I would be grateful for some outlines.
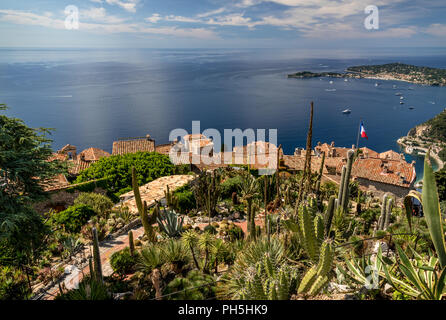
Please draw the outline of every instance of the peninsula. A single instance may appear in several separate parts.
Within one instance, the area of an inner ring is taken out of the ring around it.
[[[442,169],[446,160],[446,108],[442,112],[433,118],[411,129],[408,133],[408,135],[397,140],[397,143],[404,148],[405,153],[412,154],[423,154],[427,153],[428,149],[431,148],[431,156],[438,164],[438,170]]]
[[[333,72],[325,72],[315,73],[308,71],[303,71],[288,75],[288,78],[300,78],[298,79],[323,77],[338,78],[355,78],[359,79],[364,78],[382,80],[394,80],[433,86],[446,86],[446,69],[433,68],[429,67],[423,67],[399,63],[389,63],[391,64],[355,66],[349,67],[343,73]]]

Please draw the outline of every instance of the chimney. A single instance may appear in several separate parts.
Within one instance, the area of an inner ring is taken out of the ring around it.
[[[330,145],[330,147],[334,147],[335,145],[334,141],[332,141]]]

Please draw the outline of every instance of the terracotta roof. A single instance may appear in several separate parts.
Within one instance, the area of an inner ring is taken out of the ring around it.
[[[52,179],[42,184],[44,191],[48,192],[64,188],[68,186],[69,184],[68,180],[67,179],[64,174],[59,174]]]
[[[89,161],[84,161],[79,158],[76,158],[78,159],[68,161],[69,165],[68,171],[70,175],[77,175],[82,171],[90,167],[91,164],[95,162]]]
[[[62,161],[66,161],[68,159],[68,155],[66,154],[61,153],[57,152],[55,153],[53,153],[48,159],[49,162],[57,160]]]
[[[352,172],[352,176],[378,182],[398,186],[409,188],[416,177],[415,169],[413,165],[401,160],[388,160],[377,158],[367,158],[363,159],[357,158],[353,165]],[[340,172],[343,164],[341,162],[336,170]]]
[[[320,152],[325,152],[327,158],[330,157],[347,157],[347,153],[350,148],[337,147],[333,145],[330,145],[326,143],[322,143],[324,144],[317,145],[314,149]]]
[[[385,159],[396,160],[404,160],[404,155],[403,155],[392,150],[390,150],[379,154],[379,158]]]
[[[169,143],[170,144],[166,144],[158,145],[155,147],[155,152],[166,155],[169,155],[171,149],[173,145]]]
[[[373,150],[366,147],[361,148],[360,149],[363,153],[364,157],[373,158],[379,158],[379,153]]]
[[[300,171],[304,170],[305,162],[305,157],[301,156],[291,155],[285,155],[283,156],[284,164],[285,166],[292,170],[295,170]],[[315,173],[318,173],[320,169],[322,158],[320,157],[312,156],[311,159],[311,171]],[[328,171],[325,164],[324,165],[323,172],[324,174],[328,173]]]
[[[112,155],[122,155],[130,153],[143,152],[155,152],[155,141],[147,138],[141,138],[139,139],[120,140],[113,142],[113,146]]]
[[[95,148],[88,148],[79,153],[78,158],[82,159],[85,161],[97,161],[101,158],[105,157],[109,157],[110,155],[109,153],[101,149]]]

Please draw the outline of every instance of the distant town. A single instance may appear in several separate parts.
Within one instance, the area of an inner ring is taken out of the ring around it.
[[[446,86],[446,70],[444,69],[417,66],[399,63],[388,63],[390,64],[376,65],[353,66],[347,68],[344,73],[332,72],[324,72],[316,73],[308,71],[297,72],[293,74],[289,74],[287,78],[300,78],[298,79],[311,78],[327,77],[336,78],[354,78],[359,79],[363,78],[381,80],[393,80],[425,85],[436,86]]]

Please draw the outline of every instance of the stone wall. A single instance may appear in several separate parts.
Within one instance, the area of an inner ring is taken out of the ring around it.
[[[400,187],[398,186],[386,184],[365,179],[361,178],[356,178],[356,180],[361,184],[359,185],[366,188],[370,191],[376,196],[381,197],[386,193],[391,193],[400,199],[404,198],[409,192],[411,188]]]

